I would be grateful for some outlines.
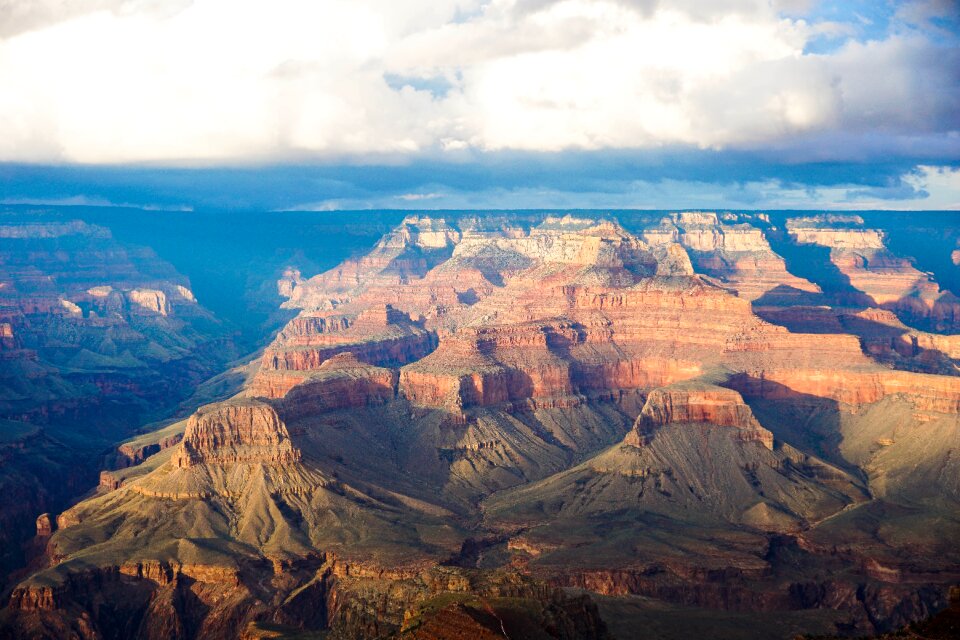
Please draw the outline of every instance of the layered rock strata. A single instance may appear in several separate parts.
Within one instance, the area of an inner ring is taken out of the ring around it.
[[[774,301],[778,304],[795,304],[815,298],[820,291],[818,286],[789,272],[784,259],[773,251],[760,225],[768,226],[769,220],[734,221],[724,222],[713,212],[688,212],[674,214],[662,221],[659,227],[644,229],[643,238],[652,244],[679,243],[688,250],[695,270],[712,277],[737,292],[739,296],[751,301],[764,298],[768,304]]]
[[[272,406],[266,403],[252,400],[218,404],[198,410],[188,421],[182,441],[172,459],[172,464],[180,469],[201,464],[228,464],[242,462],[258,462],[268,464],[283,464],[300,461],[300,452],[291,444],[289,431]]]
[[[932,523],[958,533],[952,445],[960,431],[960,378],[895,369],[879,338],[854,326],[870,321],[953,357],[951,337],[898,326],[889,304],[819,306],[834,293],[790,272],[770,243],[776,227],[768,217],[696,213],[673,215],[632,234],[614,222],[573,217],[408,219],[363,256],[307,280],[291,269],[278,285],[298,312],[256,362],[257,372],[239,397],[204,407],[186,421],[181,441],[154,438],[125,457],[138,464],[95,496],[62,513],[41,535],[48,565],[14,590],[4,622],[29,637],[64,632],[150,637],[151,627],[193,638],[260,637],[274,628],[330,631],[334,637],[416,637],[454,633],[525,633],[546,628],[553,637],[603,637],[593,605],[552,590],[547,583],[616,594],[641,594],[685,605],[753,612],[829,606],[850,630],[874,631],[929,612],[960,565],[955,552],[926,534]],[[791,246],[843,252],[881,252],[882,235],[828,236],[823,220],[790,224]],[[84,592],[91,583],[115,603],[112,614]],[[162,299],[145,295],[140,308],[164,309]],[[2,344],[18,349],[16,330]]]
[[[637,446],[648,444],[660,427],[677,423],[707,424],[719,427],[729,427],[736,430],[736,438],[745,441],[758,441],[768,449],[773,450],[773,435],[759,424],[739,393],[730,389],[693,384],[657,389],[650,393],[633,430],[625,442]]]
[[[877,229],[862,228],[863,219],[851,218],[848,228],[832,228],[828,226],[829,221],[822,218],[796,218],[787,222],[789,236],[797,245],[812,245],[827,250],[830,268],[836,272],[829,277],[839,283],[835,295],[839,296],[840,302],[851,306],[874,306],[892,310],[906,323],[922,329],[953,332],[960,330],[960,302],[953,293],[942,290],[929,274],[919,271],[909,259],[894,255],[886,246],[884,232]]]

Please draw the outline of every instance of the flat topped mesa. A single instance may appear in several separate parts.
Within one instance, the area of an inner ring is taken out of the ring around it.
[[[682,383],[654,390],[649,395],[632,431],[624,443],[639,447],[649,443],[659,428],[671,424],[706,424],[737,429],[739,439],[759,442],[769,449],[773,449],[773,434],[762,427],[737,391],[717,386],[695,383]]]
[[[652,272],[656,262],[646,243],[628,233],[617,223],[607,220],[584,219],[567,216],[563,218],[548,218],[539,226],[532,229],[528,238],[517,245],[520,251],[533,258],[545,262],[553,262],[587,266],[639,268],[646,272]]]
[[[816,227],[806,227],[794,226],[788,231],[798,244],[813,244],[835,249],[867,249],[880,250],[885,249],[883,232],[873,229],[831,229]]]
[[[254,399],[243,399],[208,405],[200,409],[188,419],[184,437],[172,459],[174,466],[182,469],[202,464],[253,463],[280,464],[298,462],[301,456],[300,451],[293,446],[286,426],[271,404]]]

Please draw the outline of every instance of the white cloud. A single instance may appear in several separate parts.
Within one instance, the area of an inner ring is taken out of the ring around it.
[[[441,193],[430,192],[432,193],[408,193],[395,196],[398,199],[410,202],[428,200],[439,198],[444,195]]]
[[[82,206],[111,207],[118,206],[106,199],[102,198],[93,198],[81,195],[59,198],[4,198],[0,199],[0,205],[63,206]]]
[[[637,148],[683,143],[708,148],[754,147],[826,131],[878,131],[893,136],[955,125],[956,77],[918,32],[866,44],[850,43],[830,55],[802,55],[809,38],[838,27],[782,17],[774,7],[800,11],[804,3],[749,0],[705,3],[646,0],[452,0],[392,2],[388,0],[201,0],[167,3],[156,0],[0,0],[0,161],[115,163],[131,162],[200,163],[419,153],[439,154],[502,149],[539,150]],[[441,96],[408,85],[391,89],[384,75],[445,79],[451,88]]]

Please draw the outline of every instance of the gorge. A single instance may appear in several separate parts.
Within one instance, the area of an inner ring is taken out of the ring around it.
[[[369,229],[314,275],[285,255],[260,273],[279,309],[254,342],[204,305],[175,267],[141,246],[119,241],[107,227],[80,220],[0,225],[0,341],[3,486],[33,500],[3,501],[5,549],[3,570],[10,574],[0,621],[0,638],[623,638],[628,625],[671,619],[670,627],[650,626],[652,639],[696,635],[698,615],[714,620],[715,638],[881,634],[947,609],[960,572],[960,301],[953,255],[957,238],[926,239],[921,222],[896,216],[737,212],[525,212],[416,213]],[[913,254],[919,245],[943,255],[933,272]]]

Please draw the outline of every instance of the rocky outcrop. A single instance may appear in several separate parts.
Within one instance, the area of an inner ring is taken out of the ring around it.
[[[276,398],[282,397],[291,389],[308,378],[310,372],[318,371],[326,361],[340,354],[349,354],[357,360],[368,364],[397,366],[422,358],[436,347],[436,335],[413,322],[407,315],[394,309],[389,305],[379,305],[353,316],[338,314],[319,316],[300,316],[292,320],[265,351],[260,364],[260,368],[249,388],[251,395]]]
[[[48,537],[52,535],[56,527],[55,521],[49,513],[44,513],[37,517],[36,524],[36,537]]]
[[[164,316],[168,315],[170,311],[170,307],[164,292],[156,289],[141,289],[137,288],[128,292],[128,298],[135,307],[153,313]]]
[[[792,220],[789,227],[791,234],[796,242],[803,244],[815,244],[833,249],[852,250],[881,250],[885,248],[882,233],[874,229],[833,229],[801,226],[801,220]]]
[[[331,301],[364,288],[385,288],[401,286],[411,279],[420,278],[432,268],[449,257],[460,237],[460,233],[448,225],[445,220],[412,216],[405,219],[399,227],[382,238],[371,252],[361,258],[348,260],[329,272],[314,277],[292,289],[290,297],[285,306],[310,310],[329,308]]]
[[[350,353],[358,359],[375,365],[388,364],[403,364],[423,357],[432,350],[434,339],[429,333],[415,331],[396,335],[372,336],[370,340],[353,342],[344,342],[324,347],[276,348],[272,347],[265,353],[261,368],[262,373],[277,371],[309,371],[318,369],[326,360],[340,353]]]
[[[862,405],[876,402],[886,397],[897,395],[904,397],[918,410],[949,414],[960,413],[960,378],[879,369],[870,371],[823,369],[782,368],[740,373],[731,378],[729,385],[747,396],[771,399],[789,399],[801,394],[821,398],[827,398],[849,405]]]
[[[288,392],[280,403],[283,415],[292,418],[315,415],[339,409],[360,408],[384,404],[394,399],[397,386],[397,373],[393,370],[377,367],[360,362],[353,353],[341,353],[325,361],[310,378]]]
[[[271,404],[254,400],[222,402],[199,409],[188,421],[183,439],[172,459],[172,464],[180,469],[202,464],[260,463],[281,465],[300,461],[300,451],[291,443],[289,431]]]
[[[158,438],[153,442],[140,442],[124,443],[117,448],[117,455],[113,460],[113,465],[116,469],[139,465],[152,455],[176,445],[183,439],[183,433],[174,433]]]
[[[625,442],[635,446],[642,446],[655,436],[657,429],[665,425],[680,423],[699,423],[736,429],[738,438],[745,441],[756,441],[773,450],[773,435],[759,424],[738,392],[720,387],[692,383],[672,386],[655,390],[650,393],[632,432]]]
[[[292,297],[296,288],[301,285],[303,281],[301,271],[292,267],[287,267],[284,271],[281,277],[277,282],[277,291],[280,296],[286,298]]]
[[[685,276],[660,279],[653,278],[626,289],[558,285],[544,298],[543,290],[521,294],[511,307],[500,307],[492,297],[477,306],[497,316],[498,324],[481,328],[467,326],[443,337],[435,353],[401,369],[400,391],[414,403],[435,406],[488,406],[501,403],[589,395],[609,396],[625,389],[647,388],[698,374],[701,361],[714,359],[726,347],[730,327],[753,322],[748,303],[721,290]],[[545,321],[559,316],[563,321]]]

